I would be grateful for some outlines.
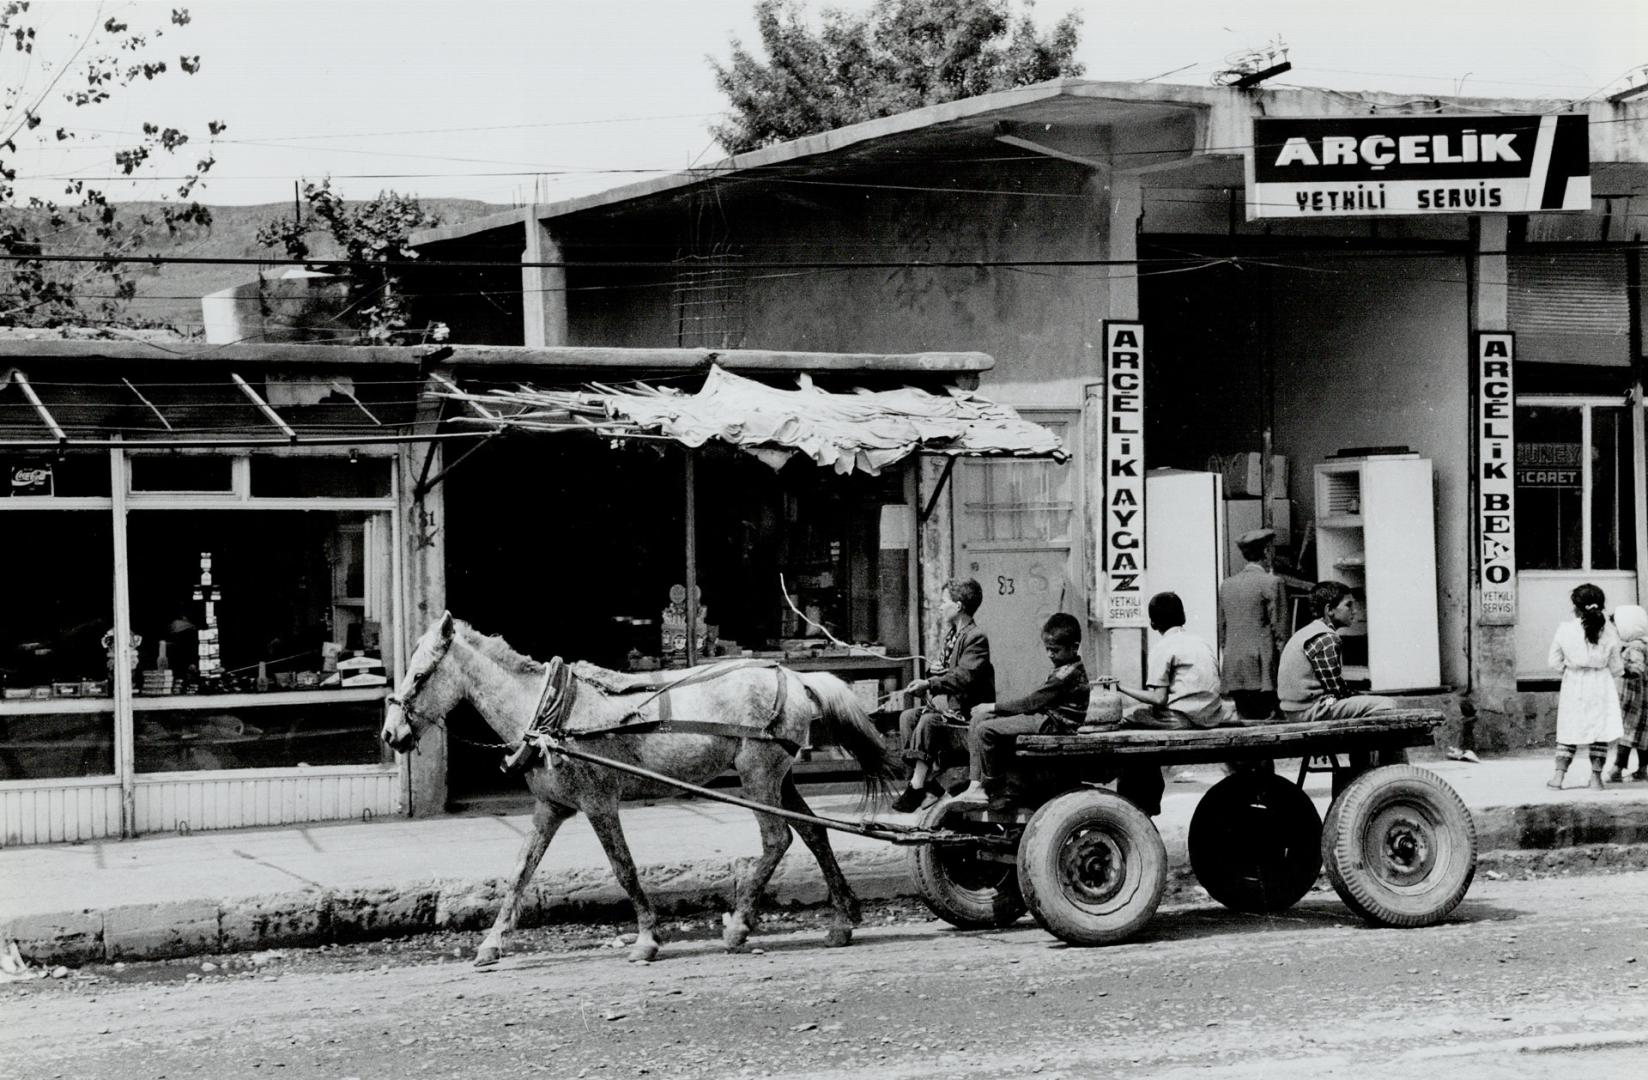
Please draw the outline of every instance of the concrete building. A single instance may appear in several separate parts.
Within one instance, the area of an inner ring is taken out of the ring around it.
[[[1322,522],[1315,466],[1360,448],[1353,461],[1409,453],[1432,466],[1434,587],[1368,589],[1399,637],[1405,612],[1422,611],[1437,655],[1422,683],[1374,677],[1375,690],[1469,692],[1486,720],[1478,730],[1484,749],[1539,742],[1550,730],[1544,649],[1575,582],[1597,580],[1615,603],[1635,601],[1645,542],[1640,263],[1648,139],[1643,101],[1565,102],[1107,83],[1067,80],[922,109],[742,155],[721,164],[418,234],[432,310],[460,341],[557,345],[746,347],[859,351],[980,350],[997,359],[980,390],[1067,434],[1073,464],[966,463],[946,489],[931,465],[919,481],[923,502],[938,493],[925,524],[922,599],[929,612],[939,583],[956,572],[991,583],[985,618],[1009,663],[1029,666],[1037,619],[1057,607],[1086,615],[1099,669],[1136,676],[1146,633],[1110,604],[1118,579],[1105,530],[1106,325],[1138,321],[1145,339],[1144,465],[1201,472],[1245,454],[1285,457],[1291,468],[1234,485],[1261,501],[1232,509],[1279,526],[1302,575],[1360,579],[1359,551],[1332,568],[1314,565]],[[1355,177],[1384,201],[1333,202],[1254,174],[1300,161],[1255,142],[1255,121],[1378,119],[1393,171]],[[1515,348],[1515,574],[1498,569],[1484,609],[1483,578],[1498,558],[1476,473],[1483,448],[1475,350]],[[1511,117],[1556,131],[1556,158],[1512,163],[1511,135],[1488,133]],[[1181,589],[1215,571],[1163,556],[1134,585]],[[1433,155],[1467,180],[1429,189],[1402,170]],[[1420,494],[1377,526],[1399,535],[1426,517]],[[1147,508],[1146,543],[1190,527]],[[515,261],[523,267],[437,270],[442,260]],[[1583,178],[1551,186],[1577,153]],[[1521,175],[1491,199],[1487,178]]]

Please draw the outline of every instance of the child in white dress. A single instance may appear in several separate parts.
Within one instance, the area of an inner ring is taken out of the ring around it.
[[[1592,773],[1588,787],[1601,790],[1610,743],[1622,736],[1621,712],[1616,681],[1623,672],[1620,638],[1603,613],[1604,595],[1598,587],[1583,583],[1570,593],[1576,618],[1558,625],[1547,662],[1562,674],[1557,710],[1555,773],[1546,786],[1558,790],[1580,744],[1588,744]]]

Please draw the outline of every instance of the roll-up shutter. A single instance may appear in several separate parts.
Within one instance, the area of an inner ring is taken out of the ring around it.
[[[1529,362],[1629,366],[1629,326],[1630,313],[1625,256],[1619,254],[1570,252],[1510,256],[1509,262],[1509,323],[1517,335],[1516,352],[1518,361]]]

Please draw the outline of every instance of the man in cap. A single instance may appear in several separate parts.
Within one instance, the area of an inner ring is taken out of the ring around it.
[[[1224,690],[1230,694],[1241,717],[1248,720],[1269,720],[1277,709],[1277,664],[1280,651],[1289,636],[1284,583],[1269,568],[1276,533],[1269,528],[1251,530],[1238,538],[1237,547],[1245,562],[1241,570],[1224,580],[1219,588],[1218,633],[1222,650],[1221,671]]]

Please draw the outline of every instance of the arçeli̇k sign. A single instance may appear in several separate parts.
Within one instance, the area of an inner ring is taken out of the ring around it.
[[[1256,118],[1253,125],[1253,149],[1247,160],[1247,213],[1248,219],[1429,214],[1518,213],[1590,209],[1588,121],[1584,114],[1503,116],[1486,114],[1317,118]]]

